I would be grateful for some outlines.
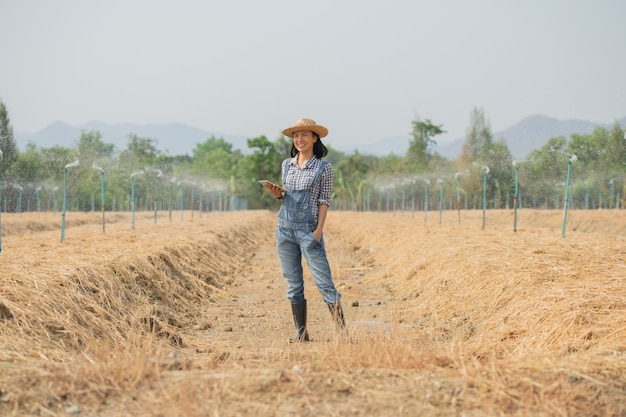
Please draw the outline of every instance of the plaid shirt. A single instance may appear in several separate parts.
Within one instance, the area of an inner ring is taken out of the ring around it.
[[[285,165],[288,164],[288,169],[286,177],[282,178],[283,187],[298,190],[306,189],[309,184],[317,172],[322,161],[314,156],[307,161],[304,168],[300,169],[297,162],[297,154],[296,157],[285,159],[282,164],[282,168],[281,172],[285,172]],[[314,219],[317,221],[318,217],[318,205],[324,204],[329,206],[334,178],[334,172],[331,165],[327,163],[318,182],[312,186],[311,193],[311,200],[318,203],[313,205],[312,210]]]

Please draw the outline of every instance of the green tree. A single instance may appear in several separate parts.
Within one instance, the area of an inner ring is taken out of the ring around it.
[[[192,171],[195,177],[200,177],[216,180],[227,180],[234,174],[236,155],[233,154],[232,148],[232,144],[228,143],[222,138],[218,139],[212,136],[201,144],[197,144],[192,153]]]
[[[100,207],[101,185],[101,172],[98,168],[102,168],[105,172],[105,176],[108,177],[112,174],[115,145],[104,143],[100,132],[94,131],[87,132],[82,130],[77,149],[78,154],[77,158],[80,162],[79,167],[73,169],[72,175],[75,179],[73,185],[76,189],[75,196],[79,205],[82,210],[88,210],[92,208]],[[110,199],[119,189],[113,181],[106,181],[105,188]]]
[[[519,175],[520,184],[523,188],[522,195],[535,202],[534,206],[542,206],[546,208],[555,208],[558,188],[564,183],[567,166],[568,156],[566,149],[567,141],[565,137],[559,136],[550,139],[541,149],[532,151],[526,159],[520,166]]]
[[[248,147],[252,150],[252,154],[246,156],[237,167],[236,175],[238,180],[232,191],[241,195],[245,195],[249,196],[249,208],[267,208],[275,206],[273,202],[273,197],[258,184],[258,180],[265,179],[281,184],[281,163],[287,156],[281,155],[276,151],[276,143],[269,140],[264,136],[247,139]]]
[[[371,164],[369,158],[356,151],[353,154],[343,159],[334,166],[335,177],[333,193],[333,200],[337,200],[341,207],[347,208],[353,210],[358,210],[362,202],[361,200],[363,189],[367,184],[366,180],[370,171]]]
[[[626,171],[626,143],[625,130],[617,123],[615,122],[607,139],[607,161],[617,175],[621,174],[623,176]]]
[[[484,114],[483,110],[475,107],[472,111],[470,117],[470,125],[466,133],[466,139],[462,151],[462,159],[466,163],[480,163],[485,156],[485,153],[488,152],[493,140],[493,135],[489,124]],[[468,168],[466,166],[462,168]]]
[[[0,179],[4,178],[6,172],[15,162],[19,156],[19,152],[14,139],[13,130],[11,126],[8,111],[4,103],[0,99],[0,151],[2,152],[2,156],[0,159]]]
[[[148,166],[154,166],[160,153],[157,147],[157,140],[150,138],[146,138],[140,137],[135,134],[129,135],[127,149],[120,154],[120,164],[124,167],[128,168],[131,170]]]
[[[416,173],[425,173],[429,168],[430,163],[433,156],[432,148],[437,142],[432,138],[446,131],[442,130],[442,125],[434,125],[429,118],[422,121],[417,118],[411,122],[413,128],[411,134],[412,138],[409,143],[409,148],[407,154],[409,168]]]

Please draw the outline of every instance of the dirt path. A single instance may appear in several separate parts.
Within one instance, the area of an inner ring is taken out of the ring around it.
[[[285,295],[286,285],[282,276],[275,248],[274,225],[270,223],[265,237],[259,241],[254,253],[241,269],[227,290],[229,294],[218,303],[209,303],[204,307],[205,313],[199,331],[194,330],[186,335],[198,348],[196,360],[203,360],[202,354],[209,354],[215,362],[243,361],[260,365],[266,362],[275,362],[277,355],[284,355],[285,348],[289,348],[288,338],[293,334],[294,326],[290,304]],[[345,267],[345,263],[352,264],[348,254],[336,241],[329,251],[330,266],[337,269],[335,283],[344,296],[343,303],[349,328],[354,328],[360,323],[364,322],[363,317],[374,303],[368,299],[364,305],[360,300],[361,294],[357,276],[362,275],[361,268]],[[308,301],[308,327],[311,339],[310,345],[323,344],[336,341],[334,325],[327,307],[323,301],[303,260],[305,271],[305,294]]]

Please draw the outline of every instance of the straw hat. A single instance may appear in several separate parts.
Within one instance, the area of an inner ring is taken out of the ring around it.
[[[296,121],[293,126],[285,129],[282,132],[285,136],[292,137],[294,132],[301,131],[311,131],[317,134],[321,138],[325,137],[328,133],[328,129],[321,125],[316,124],[314,120],[306,118],[301,118]]]

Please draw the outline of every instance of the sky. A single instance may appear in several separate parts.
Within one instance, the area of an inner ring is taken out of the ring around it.
[[[327,127],[330,133],[324,141],[339,149],[401,137],[409,138],[413,120],[429,120],[446,131],[434,139],[442,144],[465,136],[473,108],[481,108],[494,132],[508,128],[530,115],[541,114],[558,119],[577,119],[609,123],[626,116],[626,1],[620,0],[379,0],[220,0],[0,0],[0,98],[7,108],[14,132],[35,133],[57,120],[78,127],[94,120],[109,123],[183,123],[212,132],[275,139],[299,118],[308,117]]]

